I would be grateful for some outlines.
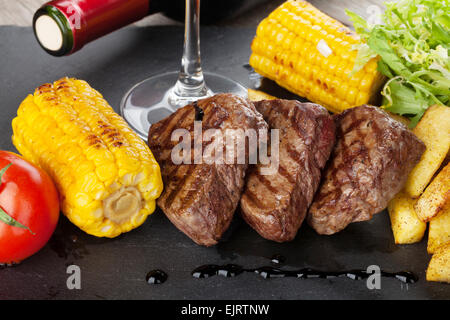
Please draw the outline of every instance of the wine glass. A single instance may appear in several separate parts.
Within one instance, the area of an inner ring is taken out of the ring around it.
[[[247,90],[237,82],[223,76],[214,73],[202,72],[200,53],[200,0],[186,0],[185,27],[184,45],[180,71],[161,74],[153,76],[133,86],[126,94],[122,100],[120,107],[121,114],[131,127],[142,138],[146,140],[150,126],[171,114],[179,108],[199,99],[208,97],[215,93],[226,92],[247,97]]]

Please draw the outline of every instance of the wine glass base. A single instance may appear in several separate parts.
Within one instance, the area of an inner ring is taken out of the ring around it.
[[[247,97],[247,89],[237,82],[223,76],[214,73],[204,72],[205,81],[208,88],[206,96],[184,97],[175,96],[173,92],[173,87],[178,78],[178,72],[171,72],[151,77],[137,84],[130,89],[122,99],[120,107],[120,113],[133,130],[143,139],[147,139],[149,129],[152,124],[164,119],[179,108],[199,99],[218,93],[231,93],[245,97]]]

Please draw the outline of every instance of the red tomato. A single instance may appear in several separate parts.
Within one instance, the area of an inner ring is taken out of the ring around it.
[[[3,216],[7,215],[19,223],[23,227],[9,225],[0,218],[0,263],[17,263],[39,251],[48,241],[53,233],[57,224],[59,216],[59,200],[57,191],[51,178],[43,171],[14,153],[4,151],[0,151],[0,170],[11,164],[6,170],[1,178],[0,193],[0,208],[4,211]]]

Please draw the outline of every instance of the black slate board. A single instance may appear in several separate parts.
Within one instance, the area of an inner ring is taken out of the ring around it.
[[[54,237],[45,248],[16,267],[0,270],[0,299],[279,299],[397,299],[450,298],[450,285],[425,282],[425,270],[430,258],[426,251],[426,239],[416,245],[398,246],[394,244],[387,213],[381,212],[372,221],[353,224],[339,234],[332,236],[318,236],[306,224],[302,227],[296,239],[291,243],[279,244],[262,239],[237,216],[221,244],[210,248],[199,247],[173,226],[158,209],[142,227],[114,239],[100,239],[85,234],[62,217]],[[0,127],[0,149],[15,150],[10,139],[12,132],[10,123],[21,101],[39,85],[67,75],[87,80],[94,88],[98,89],[116,110],[123,95],[132,85],[154,74],[178,69],[182,46],[183,29],[176,27],[127,28],[98,40],[72,56],[60,58],[50,57],[38,47],[30,28],[0,27],[0,104],[1,108]],[[233,263],[254,267],[270,264],[269,258],[274,254],[283,254],[287,259],[285,268],[298,268],[309,267],[324,270],[338,270],[362,268],[375,264],[387,271],[410,270],[419,276],[419,282],[407,285],[393,279],[382,279],[380,290],[368,290],[365,281],[355,281],[343,278],[302,280],[298,279],[275,279],[265,280],[254,274],[244,274],[234,278],[215,277],[207,279],[193,279],[190,273],[197,266],[208,263],[224,264]],[[254,29],[202,27],[202,49],[204,69],[229,76],[247,85],[251,85],[245,65],[250,53],[249,45],[254,34]],[[66,269],[71,263],[81,267],[82,290],[68,290]],[[156,268],[164,269],[170,276],[163,285],[148,285],[145,280],[146,272]]]

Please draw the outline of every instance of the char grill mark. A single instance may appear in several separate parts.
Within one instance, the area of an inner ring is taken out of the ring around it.
[[[258,168],[249,174],[244,194],[241,200],[241,210],[243,218],[264,238],[280,242],[292,240],[295,236],[306,214],[307,209],[319,184],[320,173],[331,151],[334,140],[334,123],[326,110],[321,106],[309,103],[303,104],[297,101],[279,100],[272,100],[254,103],[256,107],[272,129],[279,129],[279,165],[278,170],[275,174],[264,176]]]
[[[281,165],[279,165],[278,172],[281,176],[285,178],[288,183],[294,185],[296,181],[295,180],[289,172]]]
[[[170,208],[173,202],[173,201],[181,190],[181,188],[177,188],[179,189],[173,189],[168,191],[167,195],[165,197],[165,205],[169,208]],[[179,182],[180,185],[184,185],[186,181],[188,181],[195,169],[195,165],[188,165],[187,167],[187,171],[183,173],[183,175]],[[178,166],[177,165],[176,172],[177,172],[184,167]]]
[[[367,106],[363,106],[349,109],[340,114],[335,116],[337,131],[337,142],[329,163],[324,174],[324,179],[311,207],[308,216],[308,222],[319,234],[332,234],[345,228],[349,223],[368,220],[375,214],[385,208],[388,202],[403,186],[409,173],[419,160],[425,148],[422,142],[402,124],[392,119],[383,111],[377,107]]]
[[[164,133],[162,144],[164,146],[169,144],[170,146],[171,142],[171,136],[173,131],[177,125],[177,123],[186,117],[191,113],[192,113],[190,109],[185,109],[174,117],[173,120],[168,122],[166,128],[162,126],[161,127],[159,131],[155,132],[155,134],[162,133],[160,134]]]
[[[260,174],[255,174],[255,176],[259,181],[268,191],[273,193],[277,193],[279,190],[271,185],[271,181],[269,180],[264,176]]]

